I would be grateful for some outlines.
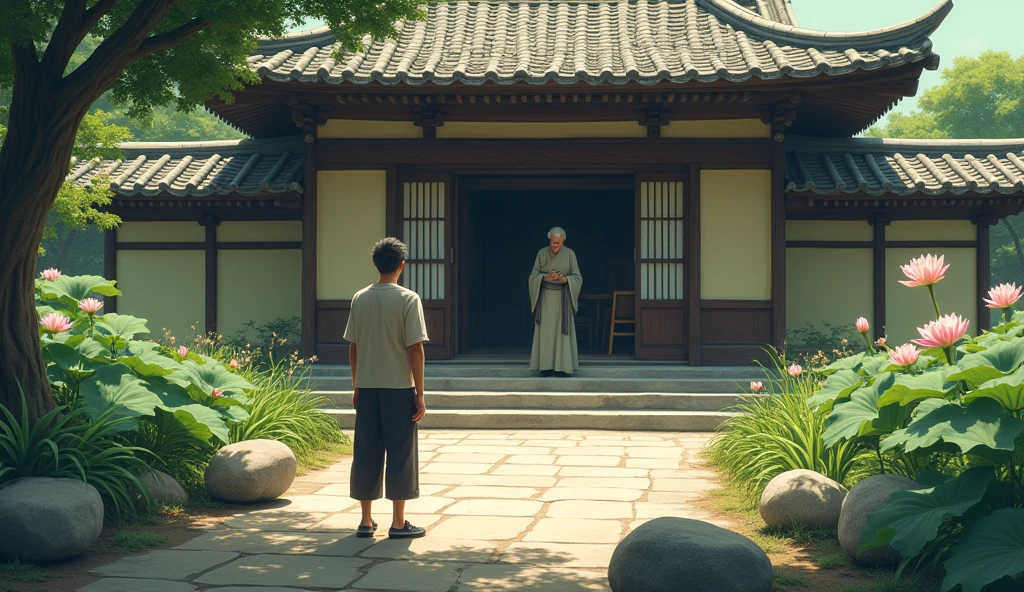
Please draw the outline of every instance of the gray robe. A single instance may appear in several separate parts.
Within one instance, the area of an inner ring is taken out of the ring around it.
[[[579,362],[574,317],[578,309],[578,300],[582,285],[582,276],[574,252],[564,245],[556,256],[548,247],[541,249],[537,255],[529,281],[529,292],[531,300],[531,308],[534,313],[534,332],[530,368],[534,370],[549,370],[572,373],[579,369]],[[553,270],[559,270],[568,280],[566,284],[545,282],[543,277]]]

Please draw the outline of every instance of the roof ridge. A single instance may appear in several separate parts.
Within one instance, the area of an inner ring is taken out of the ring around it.
[[[141,152],[165,151],[163,153],[174,155],[180,153],[210,152],[226,148],[236,148],[233,153],[243,153],[248,150],[258,150],[270,148],[286,148],[302,144],[301,135],[292,135],[268,138],[246,138],[230,140],[189,141],[171,142],[125,142],[118,145],[126,154]]]
[[[1024,138],[988,139],[920,139],[898,138],[819,138],[804,136],[787,135],[785,150],[800,152],[838,152],[861,153],[876,152],[882,150],[914,150],[925,153],[943,151],[950,153],[967,153],[981,149],[996,152],[1024,152]]]

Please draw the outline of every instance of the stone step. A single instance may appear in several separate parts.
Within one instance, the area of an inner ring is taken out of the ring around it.
[[[546,411],[569,410],[574,411],[601,410],[688,411],[692,412],[721,411],[736,405],[740,400],[740,396],[735,394],[703,393],[597,393],[571,392],[558,393],[544,392],[505,392],[501,391],[475,392],[428,391],[425,396],[428,410],[456,410],[529,409]],[[350,408],[352,392],[348,391],[316,391],[315,394],[328,398],[336,408]]]
[[[757,368],[717,367],[701,367],[693,368],[676,364],[646,363],[604,365],[583,363],[578,373],[570,379],[631,379],[646,378],[690,380],[702,379],[747,382],[754,380],[764,380],[764,372]],[[429,380],[441,378],[539,378],[537,372],[529,370],[525,364],[481,364],[427,363],[426,374]],[[346,365],[315,365],[310,376],[318,379],[325,378],[347,378],[351,376],[350,368]]]
[[[696,393],[737,394],[745,391],[747,383],[734,379],[688,378],[601,378],[579,377],[557,378],[523,377],[439,377],[427,374],[427,389],[431,391],[488,392],[524,393],[532,392],[576,393]],[[352,391],[351,377],[334,377],[315,377],[310,379],[310,385],[313,390],[334,391]]]
[[[430,409],[428,403],[428,412],[419,424],[421,428],[447,429],[572,429],[640,431],[710,432],[735,413],[719,411],[682,411],[615,409],[585,410],[499,409]],[[325,408],[324,412],[335,417],[341,429],[353,429],[355,421],[355,411],[349,408]]]

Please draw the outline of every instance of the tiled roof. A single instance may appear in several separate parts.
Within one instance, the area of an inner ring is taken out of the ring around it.
[[[864,138],[833,140],[790,137],[787,141],[787,191],[832,195],[859,193],[871,195],[960,195],[965,193],[998,194],[1024,193],[1024,139],[1003,140],[899,140]]]
[[[271,81],[340,84],[460,84],[631,83],[740,81],[843,74],[920,62],[932,67],[937,65],[929,38],[952,8],[952,0],[946,0],[921,18],[896,26],[863,33],[825,33],[792,26],[792,9],[785,0],[752,0],[758,11],[727,0],[599,0],[588,2],[539,1],[523,2],[459,0],[425,5],[425,20],[400,23],[398,40],[365,40],[366,51],[334,59],[334,36],[326,27],[261,43],[248,61],[256,74]]]
[[[95,160],[79,164],[72,169],[69,179],[83,184],[98,174],[106,174],[110,181],[110,188],[122,197],[163,195],[184,196],[231,195],[247,196],[268,193],[302,192],[303,145],[300,136],[286,138],[178,143],[122,143],[123,160]]]

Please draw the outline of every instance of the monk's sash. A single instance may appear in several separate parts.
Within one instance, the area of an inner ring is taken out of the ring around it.
[[[558,290],[562,291],[561,304],[562,313],[561,318],[561,333],[564,335],[569,335],[569,328],[571,304],[571,297],[568,283],[555,283],[543,281],[541,286],[543,290]],[[538,296],[535,312],[535,323],[537,326],[541,325],[542,319],[542,306],[543,298]]]

